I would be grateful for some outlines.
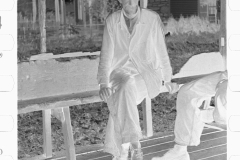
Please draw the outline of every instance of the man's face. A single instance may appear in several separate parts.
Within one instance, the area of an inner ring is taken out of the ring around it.
[[[120,3],[122,3],[123,8],[127,15],[128,14],[130,16],[136,13],[139,0],[119,0]]]

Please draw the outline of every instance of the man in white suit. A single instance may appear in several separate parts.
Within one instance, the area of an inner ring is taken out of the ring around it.
[[[187,146],[196,146],[200,144],[200,139],[205,123],[209,123],[214,121],[221,124],[226,124],[227,102],[226,103],[227,82],[227,71],[222,72],[215,72],[209,75],[204,77],[185,84],[180,89],[177,96],[176,108],[177,110],[177,116],[175,122],[174,134],[175,136],[175,143],[174,148],[170,149],[163,157],[155,157],[151,160],[191,160],[187,151]],[[200,107],[204,100],[209,99],[215,95],[215,109],[200,111],[199,107]]]
[[[165,42],[162,22],[158,14],[150,10],[140,8],[138,5],[139,0],[119,0],[123,7],[122,10],[113,13],[107,17],[104,30],[103,40],[97,77],[100,88],[99,94],[101,99],[107,102],[110,113],[106,133],[104,151],[113,155],[115,160],[127,160],[128,150],[131,146],[132,159],[138,160],[142,160],[142,153],[139,141],[142,137],[137,106],[147,96],[153,98],[159,94],[161,87],[166,86],[171,93],[172,84],[170,83],[172,75],[172,70]]]

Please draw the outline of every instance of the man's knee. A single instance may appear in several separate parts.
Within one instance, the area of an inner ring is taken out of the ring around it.
[[[132,88],[135,84],[135,79],[131,77],[124,77],[121,82],[119,86],[119,89],[122,90],[130,90],[128,89],[132,90]]]
[[[177,109],[177,110],[181,110],[181,111],[189,109],[189,107],[193,107],[194,109],[195,105],[193,105],[194,101],[198,99],[198,97],[194,96],[194,93],[190,90],[189,89],[187,86],[183,86],[183,88],[182,86],[178,92],[177,99],[177,104],[176,102],[177,106],[176,105]]]
[[[191,89],[190,91],[189,88],[186,86],[182,86],[179,90],[177,96],[178,99],[183,99],[187,100],[188,99],[192,99],[190,98],[192,95]]]

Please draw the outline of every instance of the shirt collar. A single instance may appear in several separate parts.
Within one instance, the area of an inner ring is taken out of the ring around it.
[[[137,14],[135,18],[137,18],[136,24],[140,23],[144,23],[142,22],[141,21],[141,9],[138,5]],[[123,14],[124,10],[122,8],[120,17],[119,22],[121,26],[122,29],[124,26],[125,21],[124,16],[124,12]]]

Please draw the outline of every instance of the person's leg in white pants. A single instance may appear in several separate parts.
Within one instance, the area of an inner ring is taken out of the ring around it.
[[[138,111],[137,106],[147,95],[147,89],[144,81],[139,74],[137,75],[133,75],[125,70],[121,69],[113,72],[110,77],[110,83],[112,84],[112,88],[114,92],[110,97],[107,103],[110,113],[106,131],[106,135],[105,142],[104,151],[110,153],[115,156],[120,156],[122,151],[122,144],[129,143],[134,143],[138,142],[142,137],[141,129],[139,122],[139,115]],[[125,147],[126,149],[126,144]]]
[[[184,86],[179,92],[177,98],[177,116],[176,116],[174,132],[175,136],[175,142],[178,144],[188,146],[196,146],[200,144],[200,139],[205,123],[202,118],[201,113],[199,106],[200,107],[204,100],[211,98],[213,95],[205,93],[204,97],[200,96],[197,91],[188,90],[188,86]]]
[[[176,107],[177,111],[177,116],[175,122],[175,126],[174,130],[175,138],[176,145],[162,157],[155,157],[151,160],[190,160],[189,155],[187,151],[187,146],[196,146],[200,144],[200,138],[206,121],[204,119],[199,107],[200,107],[204,100],[206,100],[214,96],[216,92],[216,87],[219,81],[221,81],[223,77],[221,72],[220,72],[203,78],[199,80],[193,81],[189,83],[182,86],[179,91],[177,97]],[[210,112],[212,118],[213,120],[213,112]]]
[[[206,97],[210,97],[206,93],[204,97],[200,96],[196,90],[190,90],[191,84],[183,86],[180,90],[179,90],[176,104],[177,114],[175,122],[174,135],[175,133],[175,140],[176,144],[173,149],[168,152],[162,157],[156,157],[151,160],[190,160],[189,154],[188,154],[187,150],[187,146],[198,145],[200,142],[200,137],[204,127],[204,123],[201,118],[201,113],[199,108]]]

